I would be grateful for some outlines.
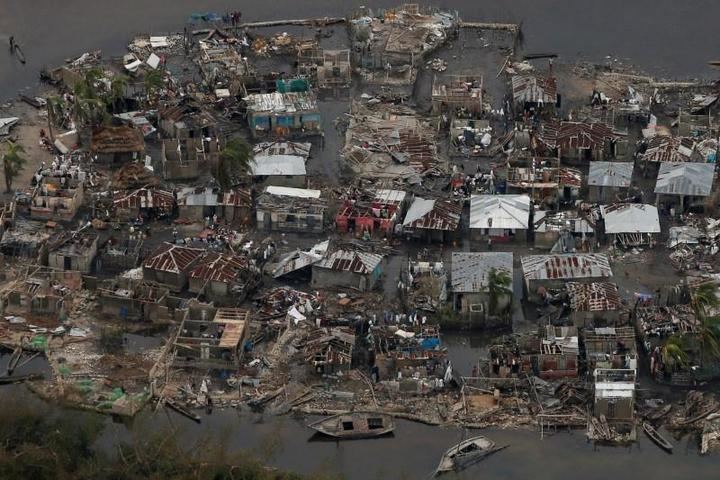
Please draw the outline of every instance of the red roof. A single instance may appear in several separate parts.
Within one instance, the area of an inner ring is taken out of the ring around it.
[[[203,257],[202,261],[189,272],[189,277],[210,281],[216,281],[225,283],[229,283],[235,281],[241,271],[246,270],[250,267],[250,261],[245,257],[237,255],[223,254],[215,252],[209,252]]]

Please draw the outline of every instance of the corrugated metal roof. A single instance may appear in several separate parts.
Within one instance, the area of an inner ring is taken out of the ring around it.
[[[191,206],[218,206],[218,201],[219,191],[210,187],[201,187],[197,188],[191,187],[185,187],[177,191],[178,205]]]
[[[375,202],[386,205],[400,204],[404,201],[406,196],[406,192],[397,190],[380,189],[376,191],[374,201]]]
[[[275,92],[264,94],[252,94],[245,98],[248,110],[256,112],[279,113],[294,113],[300,111],[317,110],[317,103],[310,93],[304,92],[282,93]]]
[[[656,184],[655,193],[677,195],[707,196],[711,194],[715,173],[715,164],[701,163],[677,163],[663,162],[660,167]]]
[[[530,199],[528,195],[473,195],[471,198],[470,211],[470,229],[528,229],[530,206]]]
[[[551,231],[568,231],[574,233],[593,233],[594,229],[585,218],[580,217],[577,212],[573,211],[550,212],[541,210],[534,213],[534,227],[536,233],[543,233]]]
[[[273,186],[269,186],[265,188],[265,192],[271,195],[283,196],[287,196],[301,198],[320,198],[321,192],[320,190],[305,189],[288,187]]]
[[[301,156],[291,155],[259,155],[254,157],[250,165],[253,176],[297,175],[306,175],[305,159]]]
[[[448,201],[425,199],[416,197],[413,203],[408,210],[403,223],[403,226],[411,228],[450,231],[454,231],[458,229],[462,208]]]
[[[592,312],[597,311],[613,311],[618,310],[621,306],[621,300],[617,285],[609,282],[599,282],[587,283],[567,282],[566,287],[570,302],[570,308],[574,311]]]
[[[612,271],[607,254],[551,254],[549,255],[533,255],[521,257],[521,263],[524,277],[526,281],[551,279],[566,280],[584,278],[601,278],[612,277]]]
[[[542,103],[555,104],[557,100],[557,87],[555,77],[546,78],[532,74],[519,74],[512,77],[512,88],[514,101],[518,103],[522,102],[527,103]]]
[[[167,272],[178,273],[186,271],[193,262],[203,254],[203,250],[199,249],[175,245],[166,242],[159,246],[144,263],[144,268]]]
[[[640,157],[640,160],[651,162],[666,162],[679,163],[692,162],[693,160],[696,145],[695,140],[685,137],[657,136],[650,139],[646,150]]]
[[[660,225],[658,211],[655,206],[646,204],[614,204],[601,206],[601,210],[605,223],[605,232],[610,234],[631,233],[660,233]]]
[[[222,254],[215,252],[208,252],[202,259],[200,263],[191,270],[188,275],[191,278],[196,278],[208,281],[213,281],[226,283],[230,283],[236,280],[242,271],[250,269],[252,266],[248,258],[238,255]]]
[[[382,255],[370,253],[344,250],[337,250],[329,255],[319,262],[313,265],[317,267],[341,271],[347,271],[364,275],[371,274],[383,259]]]
[[[475,292],[480,292],[488,287],[488,276],[492,269],[507,272],[512,280],[513,270],[513,254],[509,252],[474,252],[470,253],[462,252],[453,252],[451,259],[451,285],[454,292],[464,293]]]
[[[634,167],[634,162],[620,162],[592,161],[590,164],[588,178],[588,185],[592,186],[613,187],[628,188],[631,184]]]

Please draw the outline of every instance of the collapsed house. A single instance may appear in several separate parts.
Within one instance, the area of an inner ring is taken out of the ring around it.
[[[459,227],[462,210],[461,206],[446,200],[424,199],[416,196],[405,216],[402,227],[402,231],[405,235],[429,241],[448,242],[454,238]]]
[[[507,165],[506,192],[510,194],[522,193],[530,196],[534,202],[546,204],[554,208],[560,203],[567,204],[576,201],[579,197],[580,189],[582,185],[582,174],[579,170],[565,167],[559,168],[544,166],[537,168],[514,167]]]
[[[617,285],[610,282],[593,282],[589,283],[567,282],[566,287],[570,311],[569,318],[576,327],[620,326],[622,317],[625,312]]]
[[[376,286],[382,274],[384,256],[378,254],[340,249],[328,254],[320,261],[312,265],[312,280],[311,285],[315,288],[332,288],[343,287],[356,289],[362,292],[370,291]]]
[[[47,262],[47,242],[54,235],[54,231],[43,222],[18,219],[15,223],[12,228],[4,232],[0,241],[0,251],[4,255],[34,259],[37,263],[42,264]]]
[[[420,118],[415,111],[405,106],[389,104],[363,105],[357,102],[353,102],[342,155],[349,165],[358,176],[372,180],[385,179],[404,181],[414,184],[421,183],[423,177],[440,174],[445,169],[438,154],[436,129]]]
[[[688,207],[698,204],[702,205],[703,199],[711,194],[715,176],[715,164],[703,163],[673,163],[665,162],[660,164],[655,190],[657,206],[662,204],[667,210],[679,203],[680,214]]]
[[[34,219],[39,219],[61,221],[71,221],[75,216],[78,210],[82,206],[83,200],[83,181],[79,178],[75,178],[69,176],[43,176],[40,184],[36,187],[31,201],[30,210],[30,217]]]
[[[594,234],[594,229],[587,219],[579,215],[577,211],[568,211],[550,212],[543,210],[534,211],[534,244],[536,248],[546,249],[553,253],[571,253],[576,251],[579,247],[583,249],[587,248],[587,236]]]
[[[459,110],[464,114],[479,115],[483,112],[483,78],[481,74],[477,76],[450,76],[442,78],[434,77],[431,94],[432,108],[435,113],[454,113]]]
[[[592,202],[614,201],[622,201],[627,198],[630,187],[632,183],[634,164],[633,162],[622,162],[592,161],[590,163],[587,183],[588,185],[588,200]]]
[[[450,277],[453,302],[453,308],[460,318],[460,322],[463,327],[473,329],[495,329],[512,327],[512,318],[510,314],[512,303],[513,254],[509,252],[491,252],[475,253],[453,252],[451,259],[451,270]]]
[[[696,153],[696,140],[686,137],[674,137],[666,135],[659,135],[651,138],[646,143],[645,150],[640,152],[638,159],[647,163],[678,163],[699,162],[703,159]]]
[[[306,162],[310,155],[312,144],[308,142],[274,141],[264,142],[253,145],[253,157],[284,155],[302,157]]]
[[[140,218],[160,218],[168,216],[172,214],[174,210],[176,202],[175,195],[171,192],[156,188],[139,188],[128,192],[126,191],[118,191],[113,193],[113,200],[112,205],[114,218],[121,221],[128,221]]]
[[[395,227],[403,213],[406,195],[404,191],[381,189],[374,192],[362,192],[356,195],[351,195],[344,200],[335,218],[335,224],[338,232],[367,232],[371,235],[378,231],[388,236],[394,232]]]
[[[135,268],[137,266],[141,256],[143,243],[142,235],[138,234],[129,234],[118,237],[111,237],[100,250],[100,253],[97,262],[97,270],[105,272],[119,272]]]
[[[335,327],[331,328],[321,328],[313,331],[304,342],[303,353],[306,364],[312,367],[313,371],[318,374],[327,375],[350,370],[352,366],[352,361],[356,340],[354,331],[348,328]]]
[[[189,284],[189,291],[193,293],[202,294],[210,300],[217,302],[230,302],[238,305],[257,285],[260,279],[260,272],[252,260],[244,256],[218,253],[214,252],[207,252],[199,263],[188,272]]]
[[[145,260],[143,266],[143,278],[169,287],[171,291],[178,292],[183,290],[188,282],[188,273],[200,259],[204,252],[202,249],[186,247],[165,242],[156,248]]]
[[[97,129],[93,130],[90,146],[90,153],[93,157],[96,163],[104,164],[112,166],[117,166],[127,162],[143,159],[145,148],[144,136],[142,131],[128,126],[105,126]]]
[[[470,205],[470,216],[469,227],[476,236],[488,237],[498,241],[526,240],[529,226],[530,208],[530,197],[526,195],[472,195]]]
[[[97,289],[102,313],[113,318],[118,318],[124,321],[146,321],[161,324],[173,320],[172,314],[173,310],[169,305],[169,289],[147,282],[125,278],[105,280]]]
[[[582,337],[585,348],[587,367],[590,372],[596,369],[627,369],[637,372],[638,366],[638,358],[635,331],[633,327],[627,326],[623,327],[600,327],[584,329]]]
[[[620,153],[619,147],[623,140],[612,128],[603,123],[578,122],[562,121],[558,123],[553,120],[542,124],[535,138],[538,143],[550,152],[556,153],[558,157],[569,161],[576,160],[582,162],[591,161],[601,161],[616,157]]]
[[[624,443],[636,440],[636,434],[634,413],[635,407],[636,371],[629,369],[609,369],[599,368],[593,371],[594,383],[593,415],[588,423],[588,437],[592,440],[600,442],[619,443]]]
[[[545,301],[548,297],[549,290],[561,289],[569,281],[577,280],[582,283],[590,282],[608,278],[612,276],[612,270],[610,266],[609,259],[606,254],[584,254],[572,253],[568,254],[534,255],[523,256],[521,260],[526,298],[532,302]]]
[[[318,262],[323,259],[329,247],[329,239],[317,244],[306,250],[302,250],[298,249],[283,256],[272,266],[271,273],[274,279],[287,275],[295,274],[297,275],[309,273],[310,268],[313,264]]]
[[[551,75],[545,76],[537,73],[527,72],[513,75],[511,80],[513,101],[515,105],[521,111],[532,112],[546,110],[553,112],[556,106],[559,107],[560,100],[557,90],[557,82],[555,77]]]
[[[545,325],[541,332],[539,351],[531,363],[537,366],[537,375],[544,380],[560,378],[573,378],[578,376],[579,352],[579,338],[577,328],[572,326],[561,326]]]
[[[443,262],[437,262],[408,260],[407,269],[401,273],[400,291],[401,297],[407,307],[431,313],[437,312],[447,299],[447,274]]]
[[[350,23],[351,38],[353,43],[352,58],[353,64],[366,83],[370,84],[402,87],[402,92],[408,92],[415,81],[418,67],[427,55],[442,45],[458,25],[460,19],[455,15],[415,4],[406,4],[394,9],[381,10],[376,17],[368,9],[363,9],[353,14]]]
[[[98,247],[98,235],[93,232],[77,232],[63,234],[58,238],[52,240],[48,245],[48,266],[61,270],[70,270],[79,271],[83,273],[88,273],[92,270]]]
[[[168,138],[184,139],[189,138],[205,138],[215,136],[217,127],[217,121],[210,113],[206,111],[198,104],[188,97],[186,97],[176,104],[167,106],[161,106],[158,111],[158,126],[163,135]]]
[[[217,308],[203,304],[194,303],[189,306],[183,319],[173,343],[174,350],[173,365],[178,368],[195,368],[203,370],[213,369],[228,370],[237,370],[244,355],[244,346],[249,333],[251,316],[249,311],[236,308]]]
[[[46,267],[36,266],[29,266],[25,274],[11,283],[10,287],[3,292],[4,315],[36,316],[43,317],[55,317],[60,315],[65,307],[65,299],[72,299],[72,294],[82,288],[82,272],[58,270]]]
[[[654,205],[621,203],[623,204],[604,205],[600,207],[603,217],[605,234],[611,236],[612,244],[621,247],[654,246],[661,231],[658,212]]]
[[[195,179],[204,174],[210,173],[217,164],[220,148],[219,141],[208,137],[198,138],[172,138],[162,140],[162,149],[161,158],[163,178],[167,180],[188,180]]]
[[[317,190],[302,189],[286,187],[267,186],[262,194],[257,199],[256,211],[257,225],[259,229],[277,231],[291,231],[320,233],[324,230],[325,213],[328,207],[326,200],[321,198],[321,192]]]

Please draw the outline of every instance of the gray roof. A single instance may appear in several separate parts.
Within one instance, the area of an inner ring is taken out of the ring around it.
[[[568,280],[584,278],[604,278],[612,276],[612,271],[607,254],[596,254],[556,254],[523,256],[521,262],[524,277],[527,282],[534,280]]]
[[[662,194],[699,196],[707,196],[711,193],[714,177],[715,165],[706,163],[677,163],[663,162],[660,167],[655,190],[655,193]]]
[[[471,229],[483,229],[487,228],[498,229],[528,229],[530,206],[530,200],[528,195],[474,195],[471,197],[470,214],[470,223],[469,225]]]
[[[605,223],[605,232],[610,234],[631,233],[660,233],[660,225],[658,211],[655,206],[646,204],[615,204],[607,206],[600,206]]]
[[[616,162],[594,161],[590,163],[588,178],[588,186],[619,187],[625,188],[630,187],[633,173],[634,166],[634,162]]]
[[[451,259],[451,285],[454,292],[464,293],[475,292],[482,292],[488,285],[488,275],[493,268],[497,270],[505,271],[512,279],[513,265],[513,254],[510,252],[475,252],[471,253],[461,252],[453,252]]]
[[[301,156],[289,155],[257,155],[250,164],[253,176],[269,176],[306,175],[305,159]]]

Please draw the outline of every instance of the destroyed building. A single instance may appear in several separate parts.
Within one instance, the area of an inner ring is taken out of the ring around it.
[[[585,347],[587,367],[590,372],[596,369],[627,369],[637,372],[638,366],[638,358],[636,342],[635,328],[628,326],[621,327],[607,327],[585,328],[582,335],[582,339]]]
[[[614,202],[623,201],[628,198],[629,192],[632,182],[634,162],[620,162],[590,161],[588,180],[588,200],[592,202]]]
[[[526,195],[472,195],[470,205],[470,214],[469,227],[474,235],[478,237],[492,238],[494,240],[503,242],[516,240],[524,242],[527,238],[527,232],[529,227],[530,207],[530,197]]]
[[[221,199],[219,204],[220,212],[216,212],[219,217],[232,224],[248,225],[251,224],[253,216],[253,201],[251,189],[247,188],[236,187],[221,194]]]
[[[93,268],[98,246],[98,235],[93,232],[76,232],[63,234],[58,238],[51,240],[48,245],[48,265],[53,268],[61,270],[71,270],[89,273]]]
[[[186,97],[176,104],[160,107],[158,111],[158,124],[161,132],[167,138],[183,139],[190,138],[205,138],[215,136],[217,127],[217,120],[199,104],[191,99]]]
[[[541,129],[536,133],[535,140],[549,152],[567,161],[577,161],[583,164],[588,161],[601,161],[615,158],[619,152],[619,144],[623,142],[623,138],[610,127],[603,123],[597,122],[592,123],[588,122],[551,121],[542,123]]]
[[[379,281],[382,274],[384,257],[382,255],[357,251],[339,249],[327,254],[325,258],[312,265],[312,280],[311,284],[313,288],[332,288],[343,287],[355,289],[364,292],[372,290]]]
[[[236,308],[216,308],[206,304],[192,303],[189,307],[173,341],[174,352],[173,359],[173,366],[180,368],[195,368],[203,370],[213,369],[226,370],[236,370],[244,355],[244,346],[249,333],[251,316],[249,311]]]
[[[178,190],[176,194],[177,198],[178,217],[185,219],[199,221],[218,213],[218,203],[221,195],[218,188],[206,187],[185,187]]]
[[[435,313],[443,306],[447,299],[448,293],[447,273],[443,262],[439,261],[434,262],[430,261],[408,260],[406,271],[401,272],[400,295],[407,307],[430,313]]]
[[[403,215],[406,195],[404,191],[381,189],[374,192],[360,192],[356,194],[349,194],[340,207],[335,218],[335,224],[338,232],[367,232],[371,235],[376,232],[380,232],[387,236],[392,235],[395,226]]]
[[[324,258],[329,247],[329,239],[317,244],[306,250],[297,249],[284,255],[266,271],[270,271],[274,278],[278,278],[287,275],[294,275],[299,276],[304,275],[310,279],[310,267]]]
[[[461,206],[447,200],[438,200],[415,197],[406,214],[402,226],[402,230],[405,235],[419,239],[445,243],[454,239],[459,228],[462,210]]]
[[[643,151],[641,149],[638,159],[647,163],[677,163],[700,162],[702,159],[696,150],[696,140],[686,137],[675,137],[667,135],[658,135],[648,139]]]
[[[625,312],[617,285],[610,282],[593,282],[589,283],[567,282],[566,287],[570,311],[569,318],[576,327],[590,327],[619,326],[626,320]]]
[[[453,252],[451,259],[451,268],[450,277],[454,311],[458,314],[462,327],[472,329],[497,329],[508,328],[512,326],[512,319],[510,313],[512,302],[513,254],[509,252],[489,252],[475,253]]]
[[[117,191],[113,193],[113,215],[115,219],[122,221],[127,221],[139,218],[159,218],[171,215],[174,210],[176,202],[174,193],[157,188],[139,188],[131,191]]]
[[[344,371],[346,372],[352,368],[352,361],[356,340],[354,331],[348,328],[335,327],[331,328],[321,328],[312,332],[304,342],[303,353],[306,362],[316,374],[329,375]]]
[[[600,206],[604,222],[604,232],[609,238],[611,244],[620,247],[654,246],[661,231],[659,217],[657,208],[653,205],[641,204],[619,203],[621,204],[605,205]]]
[[[252,260],[244,256],[239,255],[207,252],[196,266],[189,270],[188,274],[189,282],[189,291],[193,293],[202,294],[211,301],[238,304],[256,287],[260,279],[260,272]]]
[[[287,187],[268,186],[262,194],[257,199],[256,211],[257,225],[259,229],[278,231],[290,231],[319,233],[323,231],[327,206],[327,202],[322,198],[319,190],[300,189]]]
[[[165,242],[158,247],[145,260],[143,266],[143,278],[149,281],[153,281],[163,285],[167,285],[171,291],[178,292],[182,291],[188,283],[188,273],[192,268],[200,259],[204,251],[200,249],[187,247],[173,244]]]
[[[4,315],[11,315],[49,317],[58,317],[65,307],[65,299],[72,299],[72,294],[76,292],[82,288],[82,277],[80,272],[74,271],[65,271],[34,265],[29,267],[22,276],[13,281],[3,293],[4,309]]]
[[[545,76],[535,73],[530,72],[516,74],[512,76],[512,92],[514,104],[521,111],[538,111],[547,110],[550,112],[554,112],[556,106],[559,107],[560,99],[557,90],[557,83],[556,79],[552,74]]]
[[[247,106],[247,117],[251,132],[254,138],[278,137],[289,138],[321,134],[321,116],[315,97],[306,84],[306,90],[283,93],[278,92],[251,94],[244,99]]]
[[[218,140],[202,137],[198,138],[188,138],[180,139],[174,138],[162,140],[162,149],[161,158],[163,179],[168,180],[190,180],[195,179],[204,174],[210,173],[217,164],[220,146]]]
[[[634,441],[636,437],[635,428],[635,421],[636,371],[627,369],[606,369],[600,368],[593,371],[594,383],[594,391],[593,414],[588,425],[588,437],[593,440],[602,442],[619,443]]]
[[[145,321],[159,324],[166,323],[172,320],[171,310],[168,306],[169,300],[169,290],[158,285],[138,280],[123,278],[107,280],[100,285],[97,290],[102,313],[112,318],[118,318],[124,321]]]
[[[567,211],[551,212],[543,210],[534,211],[534,247],[549,250],[553,253],[571,253],[586,248],[589,236],[594,234],[594,229],[587,219],[582,216],[576,211]]]
[[[523,256],[521,260],[526,298],[532,302],[542,301],[547,298],[548,290],[561,288],[569,281],[578,281],[585,283],[608,278],[613,275],[608,256],[604,254],[572,254],[535,255]]]
[[[114,166],[118,166],[124,163],[142,159],[145,151],[145,144],[142,131],[128,126],[105,126],[93,130],[90,146],[90,153],[94,158],[96,163]]]
[[[550,159],[538,162],[533,158],[533,164],[540,163],[530,168],[512,166],[508,164],[506,179],[506,194],[525,194],[531,196],[533,201],[539,204],[543,203],[555,209],[560,204],[574,203],[580,196],[580,189],[582,185],[582,173],[576,169],[565,167],[558,168],[550,166],[557,159]]]
[[[578,376],[579,352],[579,338],[577,328],[570,326],[560,326],[546,325],[541,330],[541,336],[539,345],[540,349],[532,363],[537,365],[537,374],[541,379],[573,378]]]
[[[69,176],[44,176],[39,184],[34,191],[30,207],[30,217],[34,219],[39,219],[61,221],[71,221],[75,216],[78,210],[82,206],[83,200],[83,182],[79,178],[75,178]]]
[[[435,113],[448,113],[453,114],[459,110],[465,115],[480,115],[483,111],[483,78],[481,74],[476,76],[458,76],[434,77],[431,94],[432,108]]]
[[[715,164],[701,163],[676,163],[662,162],[660,166],[655,188],[656,204],[666,210],[678,205],[680,214],[687,208],[698,205],[703,206],[704,198],[710,196],[715,178]]]
[[[141,233],[129,233],[126,235],[111,236],[102,247],[100,251],[96,266],[98,271],[107,272],[118,272],[135,268],[139,263],[142,252],[143,241]]]
[[[28,220],[18,219],[15,223],[12,228],[4,232],[0,241],[0,251],[3,255],[8,256],[23,257],[33,259],[36,263],[43,264],[47,262],[47,242],[55,233],[46,223]]]

